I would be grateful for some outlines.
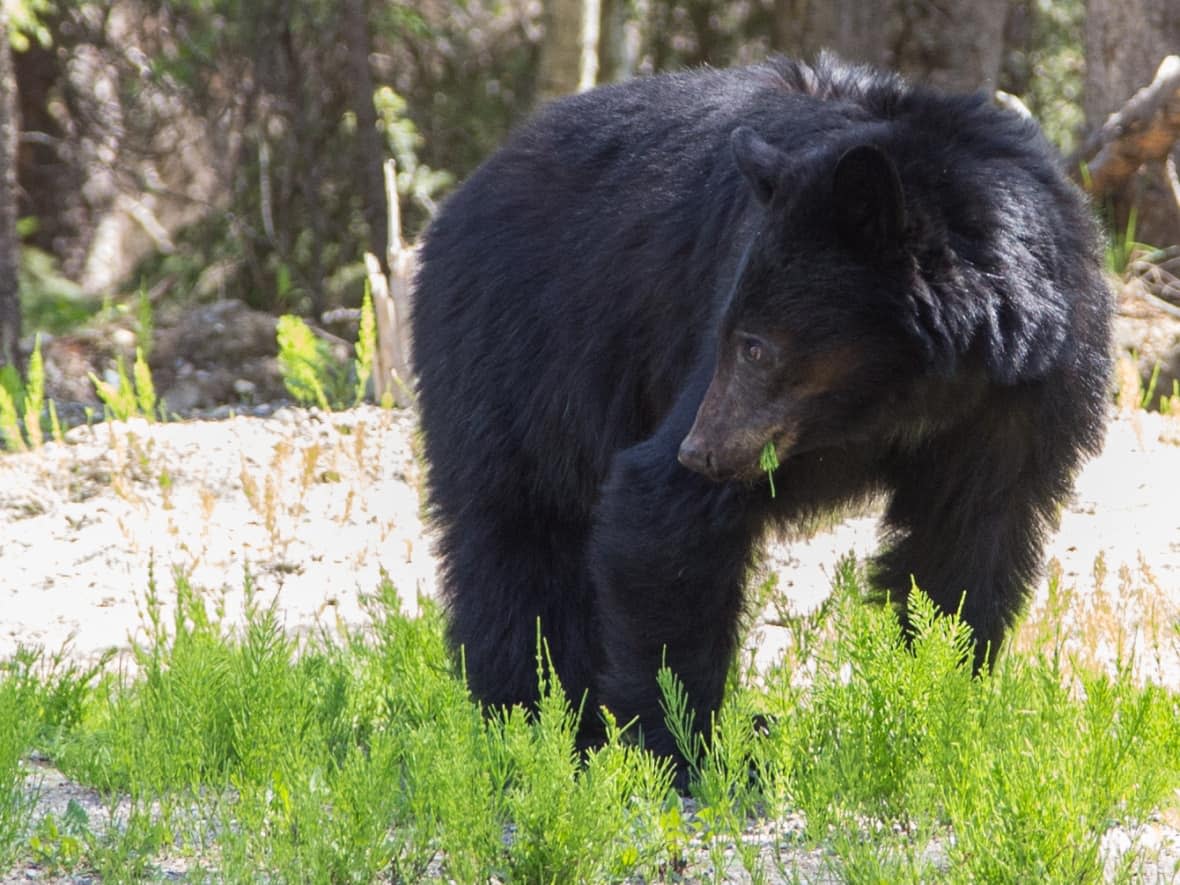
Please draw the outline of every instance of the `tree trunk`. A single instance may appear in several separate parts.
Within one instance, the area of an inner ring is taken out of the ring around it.
[[[1161,61],[1180,47],[1180,0],[1087,0],[1085,47],[1086,53],[1086,73],[1084,104],[1087,126],[1092,131],[1096,130],[1140,88],[1151,82]],[[1125,189],[1111,200],[1111,223],[1118,232],[1126,230],[1133,210],[1136,216],[1135,237],[1140,241],[1160,247],[1180,243],[1180,208],[1169,184],[1163,162],[1148,163]]]
[[[8,13],[5,5],[0,5],[0,365],[11,365],[23,372],[23,363],[19,346],[21,331],[21,309],[19,295],[19,243],[16,230],[17,208],[17,183],[16,179],[18,118],[16,84],[13,72],[11,48],[8,37]]]
[[[383,175],[384,151],[381,135],[377,128],[377,119],[374,104],[374,85],[369,62],[370,37],[368,25],[368,5],[366,0],[348,0],[344,5],[344,37],[349,48],[350,100],[357,124],[357,156],[362,186],[363,213],[369,232],[369,251],[384,263],[387,239],[387,211]]]
[[[305,93],[315,88],[315,72],[305,70],[290,22],[292,18],[291,0],[280,0],[278,46],[287,102],[293,126],[286,136],[293,156],[296,185],[302,197],[306,219],[305,224],[310,234],[307,246],[309,254],[305,281],[310,301],[310,313],[319,321],[327,307],[323,253],[326,240],[327,226],[322,199],[322,176],[319,152],[315,143],[318,133],[324,131],[320,116],[322,109],[319,103],[305,98]],[[294,236],[287,249],[294,248]],[[288,250],[283,257],[290,255]]]
[[[601,0],[601,23],[598,48],[599,70],[598,80],[603,83],[620,82],[634,76],[637,68],[641,40],[640,27],[645,3],[633,3],[626,0]]]
[[[876,0],[870,3],[853,0],[774,0],[775,22],[771,43],[777,50],[808,59],[825,47],[834,50],[846,60],[866,62],[899,71],[916,80],[944,88],[965,91],[996,88],[1002,60],[1008,0],[948,0],[940,4],[903,0]]]
[[[545,31],[541,50],[538,77],[538,97],[545,100],[590,88],[598,81],[598,51],[601,16],[601,0],[545,0],[543,20]]]

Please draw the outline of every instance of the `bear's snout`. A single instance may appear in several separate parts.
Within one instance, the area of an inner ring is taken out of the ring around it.
[[[714,480],[720,480],[725,478],[722,471],[718,469],[717,460],[713,452],[700,442],[694,435],[690,434],[682,443],[679,449],[678,456],[679,463],[688,469]]]

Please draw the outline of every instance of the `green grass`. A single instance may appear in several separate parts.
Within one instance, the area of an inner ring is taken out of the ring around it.
[[[792,777],[797,805],[805,812],[811,836],[833,835],[848,878],[861,881],[870,866],[916,868],[919,880],[978,882],[1079,882],[1100,880],[1099,836],[1114,822],[1141,820],[1170,795],[1177,777],[1177,700],[1174,695],[1100,675],[1082,677],[1079,700],[1064,672],[1040,657],[1005,656],[992,676],[974,680],[964,666],[969,651],[967,631],[951,619],[937,618],[927,603],[916,610],[913,655],[898,652],[902,640],[892,624],[867,611],[847,610],[841,621],[839,647],[845,652],[820,671],[801,716],[797,707],[787,743],[796,762]],[[856,837],[857,824],[908,834],[897,846],[874,846],[869,852]],[[941,841],[948,865],[941,872],[923,871],[913,850],[932,838]]]
[[[0,438],[4,444],[0,450],[17,451],[40,447],[44,441],[44,424],[47,420],[53,439],[60,441],[62,434],[54,403],[45,399],[45,374],[40,335],[36,335],[24,380],[12,366],[0,366]]]
[[[321,338],[297,315],[284,315],[279,318],[276,331],[279,363],[287,391],[303,406],[316,406],[325,411],[344,409],[364,402],[373,376],[377,350],[377,326],[371,294],[366,282],[357,340],[353,345],[354,360],[337,359],[329,343]]]
[[[134,668],[80,670],[64,657],[21,651],[0,675],[0,873],[30,862],[46,873],[95,876],[106,882],[151,879],[163,857],[184,859],[190,881],[370,882],[419,880],[557,882],[724,880],[743,873],[754,881],[807,879],[806,868],[856,882],[1102,882],[1101,838],[1114,824],[1139,822],[1173,802],[1180,779],[1180,701],[1174,693],[1133,684],[1126,665],[1114,677],[1067,672],[1058,655],[1033,651],[1006,654],[990,676],[972,678],[967,631],[954,619],[941,617],[915,592],[915,638],[909,650],[889,613],[860,604],[861,577],[845,562],[832,601],[773,672],[738,674],[707,748],[689,738],[675,674],[663,673],[667,707],[694,761],[690,804],[672,790],[670,768],[635,745],[634,733],[610,721],[608,744],[582,757],[574,749],[573,713],[544,667],[537,669],[544,699],[535,718],[517,711],[488,720],[471,703],[444,646],[439,612],[428,604],[413,618],[401,612],[389,581],[367,599],[370,626],[338,637],[288,637],[273,610],[257,603],[246,575],[246,623],[229,625],[216,594],[202,593],[177,576],[166,594],[150,579],[144,605],[148,638],[134,649]],[[73,803],[55,816],[33,812],[28,758],[34,752],[107,797],[102,814]],[[793,815],[802,825],[776,832],[769,824]],[[1135,867],[1130,858],[1115,875],[1129,882]]]
[[[31,809],[31,799],[24,790],[24,780],[21,764],[22,757],[33,747],[33,736],[26,713],[32,704],[27,695],[27,687],[16,678],[9,677],[0,683],[0,869],[7,869],[16,860],[21,843],[26,834],[26,825]]]
[[[106,418],[123,422],[137,416],[152,420],[166,415],[166,409],[158,402],[150,370],[142,347],[138,347],[130,376],[121,355],[116,358],[117,382],[109,383],[91,372],[89,377],[105,409]]]

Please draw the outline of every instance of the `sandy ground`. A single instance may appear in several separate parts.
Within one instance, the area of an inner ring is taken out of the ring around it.
[[[224,599],[232,621],[240,612],[244,576],[249,572],[261,603],[275,602],[288,627],[296,631],[363,621],[357,595],[374,590],[383,572],[391,575],[408,606],[435,590],[435,563],[420,519],[419,468],[412,454],[413,421],[409,413],[364,408],[332,415],[285,408],[269,418],[237,417],[228,420],[163,424],[138,422],[73,429],[63,444],[50,444],[38,452],[0,457],[0,657],[22,644],[61,649],[81,660],[91,660],[108,648],[125,649],[140,632],[144,600],[153,579],[159,596],[169,600],[177,576]],[[1145,621],[1180,625],[1180,419],[1139,413],[1112,421],[1104,452],[1078,476],[1076,492],[1046,553],[1050,568],[1079,597],[1117,612],[1131,636]],[[849,551],[863,557],[875,549],[876,519],[870,515],[853,517],[810,539],[771,544],[768,561],[794,608],[806,612],[827,596],[833,564]],[[1180,660],[1174,644],[1152,675],[1180,689]],[[775,627],[761,630],[761,658],[771,659],[779,643]],[[1113,636],[1099,636],[1090,651],[1100,658],[1114,653]],[[1046,601],[1048,581],[1041,580],[1037,599]],[[1132,599],[1151,611],[1134,611]]]
[[[0,460],[0,657],[21,644],[38,644],[54,651],[66,644],[71,655],[88,661],[109,648],[125,649],[140,632],[142,606],[153,580],[158,594],[168,601],[178,576],[215,597],[224,596],[231,620],[240,613],[245,575],[249,573],[261,604],[275,603],[290,630],[334,626],[338,618],[360,623],[359,592],[373,592],[383,571],[392,575],[410,606],[419,594],[434,591],[434,562],[422,537],[410,416],[373,408],[331,416],[287,409],[268,419],[237,417],[222,421],[151,424],[140,422],[72,430],[65,444]]]

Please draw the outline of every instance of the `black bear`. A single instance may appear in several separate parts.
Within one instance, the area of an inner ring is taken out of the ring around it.
[[[1082,458],[1100,447],[1107,393],[1110,298],[1101,274],[1091,213],[1033,122],[975,95],[945,95],[822,55],[813,66],[785,59],[735,70],[707,70],[639,79],[556,101],[525,124],[443,206],[424,237],[412,320],[430,510],[438,527],[450,640],[462,654],[471,691],[486,704],[530,703],[537,698],[538,625],[568,696],[586,701],[582,737],[592,742],[601,704],[624,722],[637,718],[647,746],[674,755],[655,678],[663,660],[681,679],[702,725],[720,702],[743,603],[743,583],[765,530],[869,495],[885,496],[881,552],[872,563],[873,582],[903,609],[912,578],[946,611],[959,611],[974,631],[980,667],[1012,624],[1038,571],[1043,540]],[[778,455],[772,498],[759,461],[767,442]]]

